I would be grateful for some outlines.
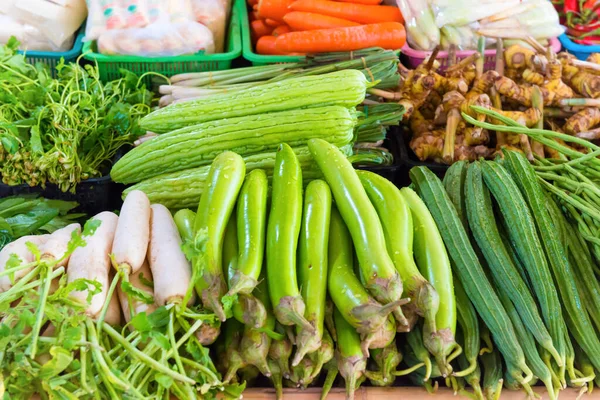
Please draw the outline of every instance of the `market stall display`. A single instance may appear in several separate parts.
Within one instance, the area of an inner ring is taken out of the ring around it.
[[[176,62],[227,55],[201,54],[143,59],[129,55],[92,54],[106,66],[59,62],[54,79],[46,67],[28,64],[13,38],[0,54],[0,210],[0,397],[14,399],[240,399],[270,387],[271,398],[292,398],[297,388],[325,399],[341,387],[348,400],[364,395],[365,386],[382,396],[434,393],[440,399],[453,394],[480,400],[497,400],[510,391],[526,398],[585,398],[600,382],[600,132],[598,54],[583,61],[539,43],[556,29],[551,2],[411,2],[397,5],[373,0],[261,0],[252,6],[263,31],[256,47],[301,55],[294,62],[229,69],[192,61],[184,67]],[[214,42],[225,29],[230,5],[219,0],[120,1],[89,1],[88,45],[97,50],[114,34],[114,45],[131,46],[125,39],[169,20],[168,25],[200,20]],[[414,69],[401,65],[394,31],[407,19],[408,34],[421,43],[439,41]],[[485,57],[486,45],[495,41],[468,36],[483,31],[501,38],[509,28],[518,41],[497,41],[493,68]],[[235,32],[249,3],[237,0],[223,45],[233,50]],[[444,66],[437,59],[452,31],[472,38],[449,46]],[[132,69],[119,71],[120,79],[105,81],[108,64]],[[479,49],[468,56],[458,53],[466,42],[475,40]],[[157,102],[143,84],[149,82],[160,97]],[[396,148],[403,135],[409,138],[407,148]],[[407,151],[424,161],[407,162]],[[362,48],[352,43],[358,31]],[[161,43],[146,43],[159,52]]]

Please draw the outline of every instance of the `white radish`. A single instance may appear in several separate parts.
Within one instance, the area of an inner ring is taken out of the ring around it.
[[[151,205],[152,212],[151,217],[151,231],[149,251],[149,261],[154,281],[155,302],[160,306],[173,303],[179,303],[184,299],[191,281],[191,266],[181,249],[182,241],[172,216],[167,208],[159,204]],[[189,304],[193,304],[194,299],[190,299]]]
[[[93,318],[98,318],[106,299],[109,286],[109,273],[111,269],[110,253],[118,221],[117,215],[111,212],[103,212],[92,218],[100,221],[100,225],[91,237],[86,237],[87,245],[76,249],[71,256],[68,264],[67,273],[68,282],[72,282],[78,279],[86,279],[99,282],[102,286],[102,291],[92,297],[92,299],[86,310],[86,314]],[[88,290],[71,292],[71,296],[86,305],[87,301]]]
[[[129,281],[131,285],[140,290],[145,292],[154,298],[154,293],[153,289],[142,282],[140,278],[143,275],[144,280],[152,281],[152,277],[150,268],[147,262],[145,261],[139,271],[131,275]],[[148,304],[136,298],[131,297],[131,301],[133,310],[133,316],[143,312],[150,314],[155,311],[157,307],[154,303]],[[126,322],[130,322],[132,315],[129,308],[129,303],[127,294],[123,292],[120,285],[117,288],[120,302]]]
[[[150,227],[150,202],[147,196],[144,192],[137,190],[133,190],[127,195],[122,206],[117,227],[112,246],[112,252],[116,263],[119,270],[123,270],[128,274],[136,273],[142,266],[146,258],[149,243]]]
[[[114,326],[121,325],[122,320],[121,305],[120,307],[119,297],[115,291],[111,297],[106,313],[104,322],[110,325]],[[110,274],[108,278],[112,280],[114,274]]]
[[[49,236],[47,241],[41,246],[40,250],[42,254],[42,259],[57,260],[61,260],[67,251],[69,241],[71,240],[72,232],[81,233],[81,227],[79,223],[74,223],[56,231]],[[55,266],[56,267],[66,266],[68,263],[69,256]]]
[[[0,252],[0,272],[3,272],[8,269],[7,264],[13,254],[19,259],[22,265],[32,263],[35,261],[35,257],[25,243],[30,242],[38,247],[42,246],[48,239],[50,235],[40,235],[38,236],[24,236],[6,245]],[[9,275],[0,276],[0,293],[9,290],[13,284]],[[16,270],[13,277],[15,282],[31,271],[33,267]]]

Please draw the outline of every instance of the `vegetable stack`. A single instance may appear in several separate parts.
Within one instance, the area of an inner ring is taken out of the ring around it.
[[[141,126],[149,131],[160,133],[128,153],[114,165],[110,176],[117,182],[137,184],[127,191],[139,189],[145,192],[151,200],[175,209],[193,206],[205,186],[210,164],[219,152],[230,149],[243,157],[248,172],[254,169],[264,169],[269,179],[273,176],[275,151],[282,139],[292,147],[305,174],[306,183],[322,174],[313,164],[306,143],[311,138],[325,139],[342,149],[346,155],[351,156],[351,145],[357,137],[373,143],[376,148],[385,136],[385,126],[399,122],[403,108],[398,105],[380,105],[355,107],[364,101],[367,91],[381,81],[370,82],[364,73],[351,69],[321,74],[310,71],[292,79],[263,82],[228,89],[224,92],[169,105],[154,112],[140,121]],[[375,148],[356,152],[355,162],[389,162],[390,154]],[[395,69],[396,54],[375,52],[374,57],[385,58],[385,63]],[[324,66],[325,71],[336,70],[329,66]]]
[[[354,51],[372,47],[379,47],[392,50],[399,50],[406,43],[406,35],[400,10],[396,6],[380,5],[381,0],[347,0],[341,1],[319,0],[302,0],[298,1],[282,0],[251,0],[247,3],[252,9],[250,16],[251,35],[257,53],[265,55],[305,55],[309,53],[321,53],[345,51]]]
[[[0,123],[0,174],[3,183],[13,186],[22,184],[45,187],[47,183],[57,185],[62,192],[73,191],[79,182],[105,174],[118,149],[124,145],[133,143],[143,132],[138,125],[138,119],[149,112],[152,95],[140,82],[135,74],[125,71],[122,79],[107,83],[101,83],[97,67],[91,66],[82,67],[75,63],[57,65],[57,78],[53,79],[49,70],[41,64],[35,66],[26,62],[25,56],[17,53],[18,42],[12,41],[0,50],[0,65],[2,85]]]

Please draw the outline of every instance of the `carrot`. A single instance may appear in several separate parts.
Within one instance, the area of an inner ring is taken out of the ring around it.
[[[99,220],[101,223],[92,236],[86,239],[86,246],[77,248],[70,257],[67,270],[67,278],[69,283],[81,278],[96,281],[101,285],[101,292],[94,295],[86,310],[86,314],[95,319],[99,316],[107,298],[109,287],[109,273],[111,268],[110,253],[117,225],[118,219],[117,215],[111,212],[103,212],[92,218],[95,220]],[[73,291],[70,296],[86,305],[88,290],[84,291]]]
[[[265,24],[270,27],[275,28],[279,26],[284,25],[284,22],[283,22],[268,18],[265,19]]]
[[[251,32],[253,40],[256,41],[260,38],[264,36],[270,35],[273,30],[273,28],[268,26],[263,19],[258,19],[251,22]]]
[[[258,12],[261,17],[283,22],[283,17],[290,11],[289,7],[293,2],[295,0],[259,0],[258,5]]]
[[[381,0],[334,0],[336,1],[348,3],[362,4],[367,5],[377,5],[381,4]]]
[[[258,0],[248,0],[247,3],[250,6],[254,6],[258,4]]]
[[[281,25],[274,29],[272,33],[272,36],[276,37],[286,33],[292,32],[289,26],[287,25]]]
[[[305,54],[293,52],[290,53],[279,51],[275,45],[277,37],[269,35],[268,36],[264,36],[259,39],[256,45],[256,53],[264,55],[281,55],[300,56]],[[286,33],[286,35],[290,33]]]
[[[374,5],[369,5],[339,2],[326,0],[299,0],[292,3],[289,7],[291,11],[300,11],[316,13],[344,19],[364,24],[373,24],[383,22],[396,22],[403,23],[403,17],[398,8],[394,6]]]
[[[260,19],[260,18],[257,11],[251,11],[249,15],[249,21],[251,22]]]
[[[308,31],[298,32],[292,32],[279,36],[276,40],[276,47],[277,51],[290,53],[290,52],[313,53],[341,51],[350,51],[373,47],[380,47],[393,50],[402,48],[406,41],[406,33],[403,24],[392,22],[378,24]]]
[[[360,24],[355,22],[343,19],[315,13],[297,11],[293,11],[284,16],[285,21],[293,31],[301,31],[322,29],[326,29],[355,26],[359,26]]]

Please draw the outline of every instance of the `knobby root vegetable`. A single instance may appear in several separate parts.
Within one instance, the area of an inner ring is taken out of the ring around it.
[[[327,288],[328,249],[331,205],[332,201],[330,188],[323,180],[314,180],[306,187],[302,224],[300,235],[298,263],[297,269],[301,293],[306,306],[304,315],[311,325],[313,330],[298,329],[296,340],[297,349],[292,362],[292,366],[298,365],[305,355],[319,350],[324,329],[325,307]]]
[[[340,213],[352,237],[362,273],[366,280],[365,288],[379,301],[385,304],[397,302],[402,298],[402,282],[385,245],[385,237],[379,218],[364,189],[357,174],[351,164],[338,148],[323,140],[311,139],[308,143],[309,149],[330,187]],[[407,322],[399,306],[393,310],[398,323],[407,325]]]
[[[211,166],[207,182],[207,190],[202,194],[198,208],[194,225],[195,241],[200,236],[205,245],[204,251],[192,260],[193,270],[193,280],[196,290],[201,297],[203,305],[215,313],[221,321],[225,321],[226,317],[221,300],[228,290],[223,273],[222,258],[223,239],[226,226],[230,218],[245,176],[245,164],[240,155],[227,151],[218,155],[214,160]]]
[[[281,144],[277,153],[273,178],[272,201],[267,230],[267,279],[275,284],[269,285],[270,298],[273,305],[276,318],[283,325],[297,325],[309,331],[315,331],[309,321],[304,317],[305,305],[298,288],[296,268],[297,245],[301,227],[302,209],[302,173],[297,157],[289,145]]]

